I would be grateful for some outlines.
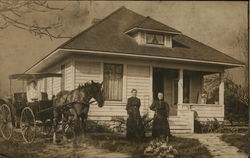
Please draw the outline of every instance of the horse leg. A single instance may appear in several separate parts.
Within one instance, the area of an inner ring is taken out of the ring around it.
[[[62,133],[63,141],[62,139],[63,143],[67,143],[68,139],[66,135],[66,126],[69,125],[69,117],[66,117],[63,113],[62,116]]]
[[[53,144],[57,144],[57,135],[56,137],[57,133],[57,128],[58,122],[57,118],[54,118],[53,121]]]

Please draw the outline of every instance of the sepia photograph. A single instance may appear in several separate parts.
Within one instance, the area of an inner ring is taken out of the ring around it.
[[[249,62],[249,1],[120,1],[20,0],[0,0],[0,71],[1,75],[0,84],[0,158],[245,158],[250,157]]]

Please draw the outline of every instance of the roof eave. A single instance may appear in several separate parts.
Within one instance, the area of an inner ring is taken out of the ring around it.
[[[108,55],[116,56],[127,57],[132,57],[154,59],[162,59],[176,61],[180,61],[198,63],[211,64],[224,66],[226,68],[240,67],[244,67],[245,66],[244,64],[234,63],[219,62],[215,61],[211,61],[199,60],[183,58],[168,57],[156,56],[148,55],[130,54],[126,53],[110,52],[106,51],[92,50],[74,49],[68,48],[60,48],[61,51],[67,51],[76,52],[89,53],[95,55],[93,54]]]
[[[66,56],[64,55],[71,53],[69,52],[87,53],[95,55],[108,55],[112,56],[129,57],[144,58],[148,59],[163,60],[167,60],[183,62],[188,62],[200,64],[207,64],[218,65],[222,66],[226,69],[238,67],[242,67],[246,66],[243,64],[231,63],[219,62],[215,61],[211,61],[199,60],[182,58],[168,57],[154,56],[148,55],[130,54],[126,53],[110,52],[105,51],[89,50],[76,49],[66,48],[58,48],[47,56],[35,64],[27,70],[26,69],[25,73],[31,72],[38,66],[43,63],[46,63],[47,60],[52,57],[57,55],[58,56],[61,54],[57,54],[61,51],[65,53],[61,53],[62,56]]]

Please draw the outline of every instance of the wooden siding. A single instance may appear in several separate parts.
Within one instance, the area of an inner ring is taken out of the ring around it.
[[[61,62],[47,70],[46,72],[50,72],[61,73],[61,65],[65,64],[65,83],[64,81],[65,86],[65,90],[72,90],[72,85],[74,72],[72,68],[74,66],[71,59],[68,59]],[[46,82],[48,83],[44,84],[48,86],[45,88],[47,93],[48,93],[48,98],[51,99],[52,97],[52,95],[56,95],[57,93],[61,91],[61,83],[62,78],[58,77],[50,77],[46,79]],[[53,84],[53,88],[52,86]]]
[[[65,83],[64,81],[65,85],[65,90],[72,90],[72,86],[71,85],[73,81],[73,78],[72,77],[74,72],[72,71],[71,66],[73,66],[72,63],[68,63],[66,64],[65,65]]]
[[[48,96],[48,99],[51,99],[53,94],[52,85],[52,77],[48,77],[50,78],[47,78],[47,88],[46,88]]]
[[[215,120],[213,119],[215,118],[219,121],[223,121],[224,119],[223,110],[223,106],[214,104],[184,104],[184,107],[187,107],[188,110],[190,111],[190,110],[195,112],[196,114],[197,112],[197,117],[199,121]]]
[[[38,90],[42,92],[45,92],[45,81],[47,80],[43,79],[39,79],[37,83]]]
[[[90,119],[93,120],[111,120],[113,116],[114,117],[117,116],[126,118],[127,116],[127,112],[125,108],[126,108],[126,103],[118,102],[105,102],[105,105],[102,107],[101,108],[96,105],[90,105],[89,114]]]
[[[128,99],[131,95],[131,90],[133,89],[137,89],[138,92],[137,95],[141,100],[141,107],[140,109],[142,113],[145,113],[149,111],[150,102],[151,90],[152,82],[151,84],[150,73],[150,67],[148,66],[129,65],[128,65],[127,68],[127,82],[126,80],[127,97]]]
[[[76,88],[79,84],[83,84],[87,82],[92,80],[96,82],[100,82],[101,78],[101,63],[99,62],[86,62],[76,61],[75,64],[75,86]]]

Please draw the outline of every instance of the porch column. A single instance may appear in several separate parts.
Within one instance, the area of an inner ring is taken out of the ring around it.
[[[179,74],[178,89],[178,105],[182,105],[183,103],[183,69],[181,69],[179,70]]]
[[[222,115],[224,118],[225,113],[224,98],[224,72],[221,72],[219,76],[220,76],[219,91],[219,105],[223,106],[222,107]]]
[[[224,72],[221,72],[219,76],[220,76],[219,91],[219,105],[224,105]]]

